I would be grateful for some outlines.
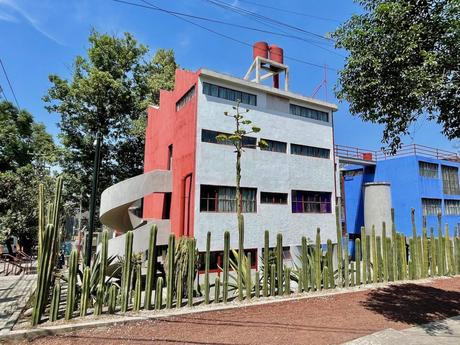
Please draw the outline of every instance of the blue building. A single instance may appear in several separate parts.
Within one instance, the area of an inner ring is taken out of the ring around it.
[[[338,146],[335,150],[341,164],[341,179],[343,220],[344,226],[352,241],[360,233],[360,229],[364,224],[364,184],[370,182],[390,182],[392,205],[395,210],[395,223],[397,231],[401,232],[407,235],[412,235],[412,229],[410,212],[411,208],[415,208],[417,232],[421,235],[422,227],[422,215],[426,215],[428,232],[432,226],[437,232],[438,221],[437,216],[441,211],[443,225],[447,223],[449,227],[449,232],[452,236],[460,224],[460,189],[459,178],[460,158],[457,154],[417,145],[403,147],[395,156],[388,156],[382,153],[365,151],[358,149],[354,150]]]

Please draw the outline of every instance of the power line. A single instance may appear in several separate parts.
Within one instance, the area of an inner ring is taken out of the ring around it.
[[[9,78],[5,67],[3,63],[1,57],[0,59],[0,64],[2,68],[6,78],[8,84],[14,99],[19,110],[20,109],[21,109],[13,88]]]
[[[298,36],[290,34],[284,31],[280,32],[271,31],[243,25],[236,24],[220,20],[199,16],[194,15],[181,12],[174,11],[162,9],[157,7],[154,7],[149,3],[145,1],[144,2],[149,4],[149,6],[122,0],[116,1],[118,2],[135,6],[163,12],[171,14],[175,14],[181,16],[215,23],[234,27],[268,34],[288,38],[290,38],[302,41],[313,46],[344,58],[345,56],[337,52],[321,46],[310,40],[303,37]]]
[[[127,1],[121,0],[112,0],[112,1],[129,5],[140,7],[144,7],[157,10],[168,14],[188,23],[219,36],[238,43],[252,48],[252,44],[227,35],[185,18],[182,16],[172,11],[167,10],[159,7],[148,2],[149,1],[141,0],[145,3],[150,6],[144,6],[140,4],[132,3]],[[324,66],[306,61],[301,59],[292,57],[285,55],[285,58],[296,62],[315,67],[319,68],[324,69]],[[337,72],[337,69],[332,68],[327,66],[327,69]]]
[[[265,8],[271,9],[275,10],[279,12],[283,12],[296,15],[320,20],[333,22],[340,23],[341,21],[337,19],[329,18],[318,16],[308,14],[291,10],[276,7],[251,1],[245,0],[238,0],[241,2],[246,3],[260,7]]]
[[[248,16],[253,19],[255,17],[265,21],[269,23],[272,23],[276,25],[284,27],[304,33],[331,42],[335,41],[331,38],[325,37],[321,35],[304,29],[300,27],[289,24],[257,13],[238,6],[233,5],[219,0],[204,0],[219,7],[226,9],[244,16]]]

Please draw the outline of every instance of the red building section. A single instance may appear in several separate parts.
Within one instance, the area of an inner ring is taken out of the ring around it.
[[[144,167],[144,172],[155,170],[172,170],[172,193],[158,193],[144,197],[143,214],[143,219],[171,219],[171,231],[178,237],[184,235],[193,237],[194,199],[194,186],[193,181],[195,173],[196,134],[197,108],[197,82],[200,71],[194,72],[182,70],[176,70],[175,79],[175,89],[171,91],[160,91],[160,107],[149,106],[148,111],[148,120],[146,132]]]

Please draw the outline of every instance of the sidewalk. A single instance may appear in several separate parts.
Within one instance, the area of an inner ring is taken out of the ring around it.
[[[44,325],[42,335],[58,333],[58,328],[62,327],[60,334],[35,339],[32,344],[54,344],[58,345],[73,344],[93,344],[103,341],[104,345],[119,344],[145,344],[150,343],[163,345],[180,344],[200,345],[205,344],[224,345],[235,344],[288,345],[321,344],[341,344],[386,330],[388,334],[392,332],[414,332],[411,338],[432,340],[433,336],[427,337],[417,329],[413,331],[408,328],[435,322],[436,327],[424,328],[430,330],[441,330],[441,325],[445,325],[447,330],[455,329],[451,321],[445,319],[460,315],[460,277],[440,278],[363,288],[353,291],[346,290],[326,291],[319,294],[301,294],[297,299],[293,298],[281,300],[274,298],[270,303],[258,304],[234,304],[238,308],[196,312],[199,306],[189,310],[196,313],[187,313],[187,307],[180,315],[168,316],[164,314],[173,311],[130,313],[131,322],[127,322],[129,317],[124,315],[123,323],[103,325],[105,317],[91,322],[99,322],[100,329],[87,324],[85,328],[65,333],[66,324],[56,325],[55,331]],[[443,332],[436,338],[434,344],[444,344],[437,340],[447,338]],[[403,344],[407,342],[408,335],[396,333],[404,338]],[[84,320],[74,319],[75,325]],[[138,320],[142,317],[152,318],[148,320]],[[393,345],[401,343],[400,341],[391,341]],[[367,342],[357,344],[373,344]],[[31,344],[26,339],[24,343]]]
[[[414,345],[456,345],[460,344],[460,316],[455,317],[419,326],[413,327],[400,331],[392,329],[388,329],[348,342],[343,345],[393,345],[397,344]]]
[[[34,274],[29,275],[21,274],[22,275],[4,276],[0,276],[0,335],[9,332],[16,322],[22,310],[25,306],[36,284],[36,275]]]

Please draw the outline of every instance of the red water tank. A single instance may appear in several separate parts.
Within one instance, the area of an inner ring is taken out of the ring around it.
[[[283,53],[283,49],[273,44],[271,44],[269,50],[270,48],[270,60],[272,60],[279,63],[283,63],[284,59]]]
[[[264,58],[268,58],[269,56],[269,47],[267,42],[259,41],[261,42],[256,42],[253,46],[253,59],[254,59],[258,56],[260,56]]]

